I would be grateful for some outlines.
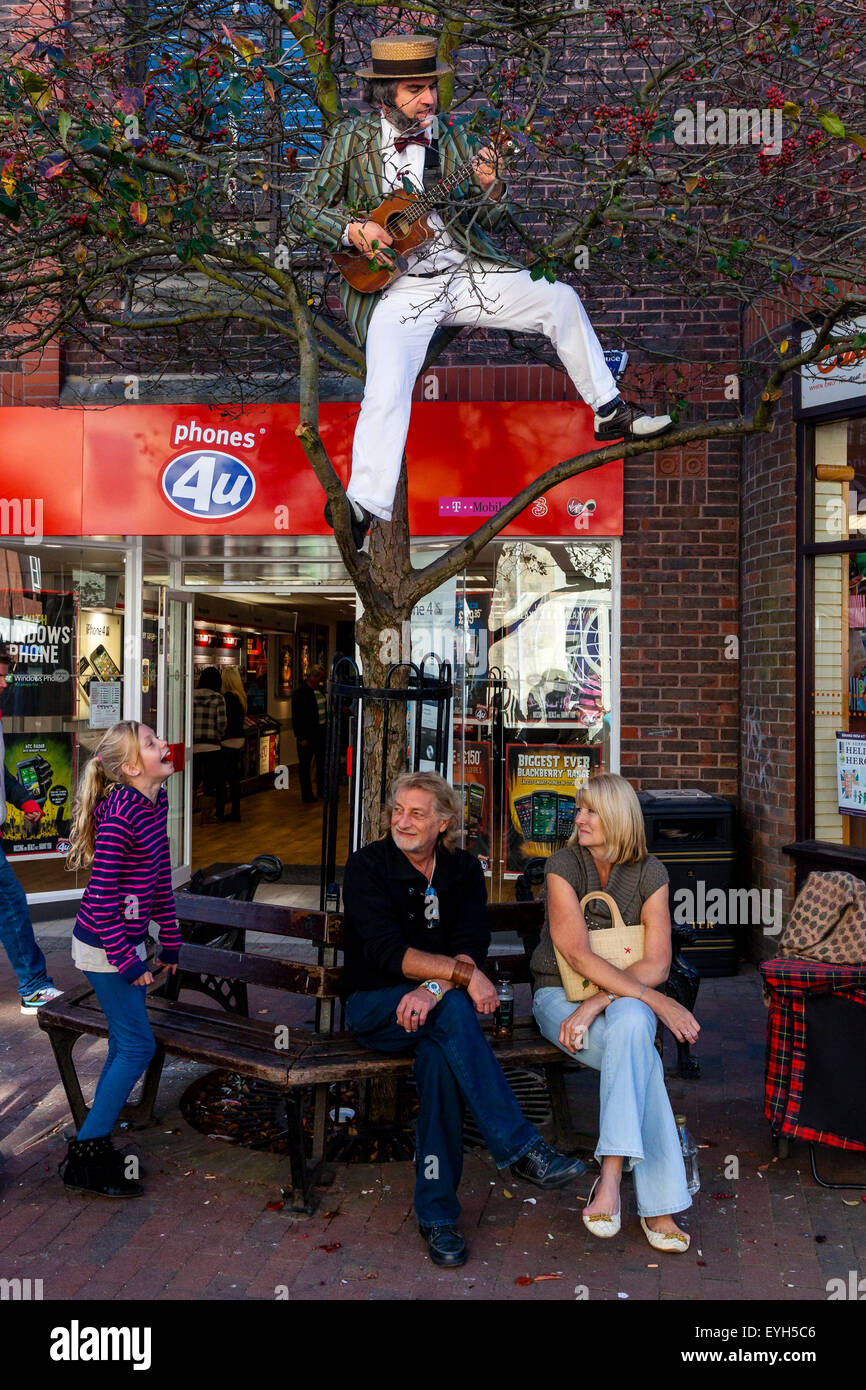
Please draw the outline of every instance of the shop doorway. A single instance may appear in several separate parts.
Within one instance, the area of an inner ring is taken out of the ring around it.
[[[191,870],[217,871],[230,865],[249,862],[261,854],[276,855],[285,865],[281,883],[261,886],[258,896],[278,898],[290,889],[309,888],[318,896],[322,850],[325,690],[329,665],[336,651],[354,651],[355,594],[347,585],[327,595],[298,591],[255,593],[227,586],[193,595],[192,639],[188,665],[192,702],[188,741],[191,756],[189,829]],[[215,703],[207,688],[222,694],[226,723],[218,750],[204,710]],[[337,850],[344,860],[348,842]]]

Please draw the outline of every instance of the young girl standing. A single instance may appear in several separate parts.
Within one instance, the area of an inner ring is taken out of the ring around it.
[[[108,1022],[108,1053],[89,1113],[75,1140],[71,1141],[60,1169],[66,1187],[116,1197],[142,1195],[143,1187],[125,1174],[125,1157],[113,1148],[110,1135],[130,1092],[154,1055],[155,1042],[146,1011],[146,987],[154,978],[146,967],[146,941],[151,918],[159,924],[159,968],[175,973],[181,942],[175,910],[167,832],[168,795],[164,783],[174,770],[170,748],[146,725],[124,720],[107,730],[81,776],[66,867],[92,869],[73,930],[73,959],[93,987]]]

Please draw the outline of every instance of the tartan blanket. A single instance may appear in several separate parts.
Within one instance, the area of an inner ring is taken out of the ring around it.
[[[807,1053],[807,1015],[814,1014],[813,1002],[827,995],[850,1001],[852,1006],[866,1008],[866,965],[827,964],[804,959],[774,958],[759,964],[769,1001],[765,1079],[765,1114],[776,1132],[815,1143],[866,1152],[866,1143],[801,1120]],[[863,1057],[859,1075],[849,1076],[852,1094],[866,1087],[866,1057]]]

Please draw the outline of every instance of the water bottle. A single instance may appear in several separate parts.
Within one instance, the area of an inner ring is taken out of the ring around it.
[[[496,984],[498,999],[498,1005],[494,1015],[493,1030],[493,1036],[499,1038],[510,1038],[513,1033],[514,1011],[514,994],[512,984],[506,979],[499,979]]]
[[[690,1195],[694,1195],[700,1190],[700,1178],[697,1145],[686,1125],[686,1117],[679,1113],[675,1118],[686,1172],[687,1186]]]

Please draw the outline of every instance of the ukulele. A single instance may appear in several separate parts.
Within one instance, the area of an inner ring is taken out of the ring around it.
[[[356,291],[370,293],[383,290],[408,270],[406,254],[433,239],[437,231],[429,226],[428,215],[438,206],[446,202],[452,191],[474,172],[476,154],[430,188],[409,193],[394,191],[376,208],[364,216],[364,220],[377,222],[394,238],[391,247],[382,247],[368,254],[351,247],[332,253],[333,261],[343,277]],[[514,146],[506,134],[490,139],[489,145],[506,153],[513,151]],[[394,264],[385,264],[384,253],[379,260],[379,252],[392,252]]]

